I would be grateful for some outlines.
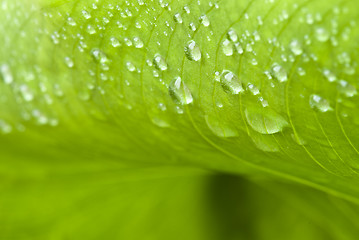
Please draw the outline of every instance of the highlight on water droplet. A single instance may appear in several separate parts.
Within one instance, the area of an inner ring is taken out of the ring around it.
[[[191,92],[184,82],[182,81],[181,77],[175,77],[177,78],[173,79],[169,85],[169,93],[174,102],[180,104],[184,105],[192,103],[193,101],[192,93]]]
[[[329,101],[316,94],[313,94],[310,96],[309,103],[311,107],[311,108],[315,109],[321,112],[326,112],[331,111],[333,110],[330,105]]]
[[[199,61],[201,58],[201,53],[200,49],[196,43],[195,41],[191,40],[186,45],[184,50],[187,58],[192,61]]]
[[[115,48],[122,46],[121,45],[120,41],[115,37],[111,37],[110,39],[111,43],[111,45]]]
[[[241,81],[238,78],[234,73],[228,70],[223,70],[223,71],[220,78],[221,85],[225,92],[228,92],[232,94],[239,94],[239,93],[244,91]]]
[[[166,62],[163,57],[159,54],[156,54],[154,57],[153,62],[155,66],[158,70],[164,71],[167,70],[168,66]]]

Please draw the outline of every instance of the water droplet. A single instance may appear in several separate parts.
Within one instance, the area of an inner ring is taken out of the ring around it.
[[[243,54],[244,50],[243,49],[239,42],[236,42],[234,45],[235,48],[238,54]]]
[[[71,26],[76,26],[76,23],[73,18],[69,17],[68,16],[67,23]]]
[[[287,81],[288,77],[287,78],[287,73],[285,69],[277,63],[272,66],[272,73],[273,77],[275,77],[279,82],[283,82]]]
[[[0,129],[2,134],[8,134],[12,132],[12,126],[3,120],[0,120]]]
[[[192,31],[196,31],[197,28],[193,22],[192,21],[189,25],[189,27]]]
[[[133,45],[132,41],[128,38],[124,38],[124,41],[127,46],[132,46]]]
[[[237,33],[234,29],[230,29],[227,33],[227,36],[229,40],[233,42],[237,42],[239,38],[238,39],[238,35]]]
[[[232,56],[233,54],[233,43],[227,39],[225,39],[222,43],[222,47],[223,53],[227,56]]]
[[[244,91],[242,84],[236,75],[232,72],[228,70],[224,70],[221,75],[220,82],[221,80],[221,85],[225,92],[228,92],[232,94],[239,94],[239,93]]]
[[[319,110],[321,112],[326,112],[334,110],[330,107],[329,101],[325,99],[318,95],[314,94],[313,94],[310,96],[309,103],[311,107],[311,108]]]
[[[109,60],[104,52],[103,52],[99,49],[96,48],[91,51],[91,54],[97,62],[104,64],[109,62]]]
[[[163,71],[167,70],[168,67],[166,62],[163,57],[159,54],[156,54],[154,57],[153,64],[154,62],[155,67],[159,70]]]
[[[85,19],[90,19],[91,18],[91,14],[85,10],[84,11],[83,9],[82,14]]]
[[[258,108],[252,107],[254,108],[246,108],[245,113],[246,119],[249,125],[256,131],[262,134],[272,134],[277,133],[283,130],[283,128],[288,126],[289,125],[285,118],[283,117],[272,109],[270,108]]]
[[[195,61],[199,61],[201,58],[201,53],[200,49],[196,43],[196,42],[192,40],[188,42],[184,49],[186,57],[190,60]]]
[[[289,46],[291,51],[292,51],[294,55],[298,55],[297,56],[302,54],[303,52],[302,46],[301,45],[299,41],[297,40],[293,40],[290,44]]]
[[[180,24],[183,23],[182,17],[181,17],[180,13],[176,13],[173,18],[175,22],[180,23]]]
[[[336,77],[330,70],[326,69],[324,69],[323,72],[324,76],[328,79],[329,82],[333,82],[336,81],[337,78]]]
[[[65,57],[65,59],[64,60],[67,67],[72,68],[74,67],[74,63],[72,59],[69,57]]]
[[[33,94],[27,85],[23,84],[19,86],[19,89],[22,96],[25,101],[29,102],[33,100],[34,99],[34,95]]]
[[[136,48],[141,48],[145,45],[144,44],[140,38],[138,37],[136,37],[133,39],[134,45]]]
[[[260,93],[258,88],[253,84],[249,83],[247,86],[247,89],[254,95],[258,95]]]
[[[210,22],[207,16],[206,15],[202,15],[200,18],[200,22],[201,22],[203,26],[208,27],[210,24]]]
[[[338,87],[337,87],[340,92],[344,94],[348,97],[352,97],[356,95],[357,93],[357,91],[355,87],[347,82],[348,81],[342,80],[341,79],[338,83]]]
[[[111,44],[114,48],[120,47],[118,46],[121,46],[121,44],[117,38],[113,37],[110,38]]]
[[[316,39],[321,42],[325,42],[330,38],[330,34],[327,30],[322,27],[320,27],[316,29],[315,32]]]
[[[88,25],[87,28],[87,32],[92,35],[96,33],[96,29],[91,25]]]
[[[187,86],[185,84],[180,77],[176,77],[170,84],[169,87],[169,93],[173,100],[177,103],[184,105],[189,104],[193,102],[193,98],[191,93]]]
[[[127,69],[131,72],[133,72],[137,69],[136,68],[131,62],[127,62],[126,65]]]
[[[13,76],[10,69],[9,65],[5,64],[2,64],[0,67],[0,73],[3,80],[5,84],[11,84],[13,81]]]

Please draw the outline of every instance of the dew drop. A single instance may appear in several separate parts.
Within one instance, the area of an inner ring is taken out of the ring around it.
[[[327,78],[329,82],[333,82],[337,80],[336,76],[329,70],[328,69],[324,69],[323,71],[323,75]]]
[[[227,39],[225,39],[222,43],[222,49],[223,53],[227,56],[232,56],[233,54],[233,43]]]
[[[330,107],[329,101],[325,99],[318,95],[314,94],[313,94],[310,96],[309,103],[311,107],[311,108],[319,110],[321,112],[326,112],[334,110]]]
[[[108,63],[109,61],[109,60],[104,52],[103,53],[100,49],[96,48],[91,51],[91,54],[96,61],[100,63]]]
[[[23,98],[26,102],[30,102],[34,99],[34,95],[33,94],[27,85],[23,84],[19,86],[20,93],[21,93]]]
[[[111,44],[114,48],[120,47],[118,46],[121,46],[121,44],[117,38],[113,37],[110,38]]]
[[[82,14],[85,19],[90,19],[91,18],[91,14],[85,10],[84,11],[83,9]]]
[[[291,51],[292,51],[293,54],[297,56],[302,54],[303,52],[302,46],[301,45],[299,41],[297,40],[293,40],[290,44],[289,46]]]
[[[242,84],[236,75],[232,72],[228,70],[224,70],[221,75],[220,81],[221,83],[221,85],[225,92],[228,92],[232,94],[239,94],[239,93],[244,91]]]
[[[69,17],[67,20],[67,23],[71,26],[76,26],[76,23],[73,18]]]
[[[260,93],[258,88],[253,84],[249,83],[247,86],[247,89],[254,95],[258,95]]]
[[[272,67],[272,71],[273,77],[274,77],[280,82],[284,82],[288,80],[286,79],[288,79],[286,70],[281,66],[278,64],[274,64]]]
[[[158,70],[164,71],[167,70],[168,66],[166,62],[163,57],[159,54],[156,54],[154,57],[153,62],[155,66]]]
[[[175,22],[180,23],[180,24],[183,23],[182,17],[181,17],[180,13],[176,13],[173,18]]]
[[[245,113],[246,119],[249,125],[256,131],[262,134],[272,134],[277,133],[283,130],[283,128],[288,126],[289,125],[287,121],[279,114],[273,110],[269,108],[263,108],[257,109],[259,108],[246,108]]]
[[[338,83],[338,90],[346,96],[348,97],[352,97],[356,95],[357,93],[357,91],[355,87],[347,82],[348,81],[342,80],[341,79]]]
[[[187,58],[192,61],[199,61],[201,58],[201,53],[200,49],[196,43],[196,42],[192,40],[190,41],[189,41],[185,47],[184,51]]]
[[[189,104],[193,102],[193,98],[191,92],[185,84],[180,77],[176,77],[169,85],[169,93],[174,102],[184,105]]]
[[[207,16],[208,15],[203,15],[200,17],[200,21],[203,26],[208,27],[210,24],[210,22]]]
[[[139,37],[135,37],[133,40],[135,48],[143,48],[144,44],[140,38]]]
[[[88,33],[92,35],[96,33],[96,29],[91,25],[88,25],[86,30],[87,30]]]
[[[74,67],[74,63],[72,59],[69,57],[65,57],[64,59],[65,63],[68,68],[73,68]]]
[[[330,37],[330,33],[324,28],[320,27],[316,29],[315,32],[316,39],[321,42],[326,42]]]
[[[237,33],[234,29],[230,29],[227,33],[227,37],[229,40],[233,42],[237,42],[239,38],[238,39],[238,35]]]
[[[2,64],[0,67],[0,73],[3,80],[5,84],[11,84],[13,81],[13,76],[10,69],[9,65],[5,64]]]
[[[128,71],[133,72],[137,69],[136,68],[133,64],[134,63],[128,62],[127,61],[126,66],[128,70]]]

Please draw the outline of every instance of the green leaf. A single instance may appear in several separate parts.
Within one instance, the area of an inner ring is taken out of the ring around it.
[[[304,233],[286,236],[282,239],[355,239],[357,232],[355,222],[359,200],[358,177],[359,155],[358,71],[358,27],[355,1],[324,0],[252,1],[237,0],[207,1],[140,1],[4,0],[0,3],[0,31],[3,36],[0,40],[0,163],[1,188],[6,196],[1,203],[3,239],[124,239],[182,239],[190,236],[194,239],[281,239],[280,231],[270,231],[271,227],[294,222],[287,220],[299,216]],[[212,189],[223,184],[215,172],[244,176],[252,182],[227,177],[235,194],[241,196],[242,188],[236,190],[237,184],[264,186],[284,203],[283,214],[274,215],[269,211],[276,203],[260,206],[266,193],[256,187],[246,200],[235,197],[253,210],[253,214],[231,217],[231,210],[220,210],[223,204],[234,210],[238,205],[204,193],[207,184],[213,180]],[[238,225],[259,229],[261,233],[238,231]],[[305,225],[306,219],[315,219],[315,227]],[[212,201],[217,204],[209,208],[202,206]],[[169,204],[161,207],[156,217],[159,202]],[[249,225],[240,224],[243,219],[248,217]],[[319,209],[312,210],[311,199]],[[36,215],[33,221],[28,217]]]

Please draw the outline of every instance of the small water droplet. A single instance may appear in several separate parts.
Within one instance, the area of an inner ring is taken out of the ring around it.
[[[225,39],[222,43],[222,47],[223,53],[227,56],[232,56],[233,54],[233,43],[227,39]]]
[[[113,37],[110,38],[111,44],[114,48],[120,47],[121,45],[121,44],[117,38]]]
[[[247,89],[254,95],[258,95],[260,93],[258,88],[253,84],[249,83],[247,86]]]
[[[156,54],[154,57],[153,62],[155,66],[158,70],[164,71],[167,70],[168,67],[166,62],[163,57],[159,54]]]
[[[72,68],[74,67],[74,63],[72,59],[69,57],[65,57],[65,59],[64,60],[67,67]]]
[[[330,105],[328,100],[325,99],[318,95],[314,94],[313,94],[310,96],[309,103],[311,107],[311,108],[319,110],[321,112],[326,112],[331,111],[333,110]]]
[[[297,56],[302,54],[303,52],[302,46],[301,45],[299,41],[295,39],[295,40],[292,41],[289,46],[290,46],[290,50],[291,50],[293,54]]]
[[[239,38],[238,39],[238,35],[237,33],[234,29],[230,29],[227,33],[227,37],[229,40],[233,42],[237,42]]]
[[[346,96],[348,97],[352,97],[356,95],[357,93],[357,91],[355,87],[347,82],[348,81],[342,80],[341,79],[338,83],[338,90]]]
[[[128,71],[133,72],[137,69],[136,68],[133,63],[129,62],[128,63],[127,61],[126,66],[128,70]]]
[[[187,86],[185,84],[180,77],[176,77],[169,85],[169,93],[172,98],[174,101],[175,102],[184,105],[189,104],[193,102],[193,98],[191,92]]]
[[[317,29],[316,27],[315,33],[316,39],[321,42],[325,42],[330,38],[330,34],[326,29],[322,27],[318,27]]]
[[[88,25],[86,30],[87,30],[88,33],[92,35],[96,33],[96,29],[91,25]]]
[[[244,91],[242,84],[236,75],[232,72],[228,70],[224,70],[221,75],[220,82],[221,80],[221,85],[225,92],[228,92],[232,94],[239,94],[239,93]]]
[[[139,37],[135,37],[133,40],[135,48],[141,48],[145,45],[144,44],[140,38]]]
[[[180,23],[180,24],[183,23],[182,17],[181,17],[180,13],[176,13],[173,18],[175,22]]]
[[[272,73],[273,77],[275,77],[279,82],[283,82],[287,81],[288,77],[287,78],[287,73],[285,69],[277,63],[272,66]]]
[[[13,81],[13,76],[10,69],[9,65],[5,64],[2,64],[0,67],[0,73],[3,80],[5,84],[11,84]]]
[[[191,40],[186,45],[184,50],[187,58],[192,61],[199,61],[201,58],[201,53],[200,49],[196,43],[195,41]]]
[[[200,18],[200,22],[201,22],[203,26],[208,27],[210,24],[210,22],[207,16],[208,15],[202,15]]]
[[[105,64],[109,62],[109,60],[104,52],[103,53],[100,49],[96,48],[91,50],[91,54],[96,61],[100,63]]]
[[[83,9],[82,14],[85,19],[90,19],[91,18],[91,14],[85,10],[84,11]]]

